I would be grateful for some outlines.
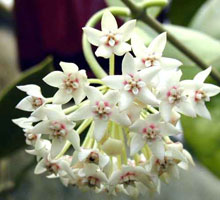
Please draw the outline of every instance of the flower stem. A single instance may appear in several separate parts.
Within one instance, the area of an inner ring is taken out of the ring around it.
[[[109,60],[109,75],[114,75],[115,71],[115,56],[116,55],[112,54]]]
[[[185,55],[189,58],[195,63],[203,70],[208,68],[209,66],[201,59],[196,55],[195,56],[194,52],[189,49],[183,44],[179,41],[168,31],[163,27],[161,23],[160,23],[155,19],[148,15],[145,9],[147,7],[141,7],[137,4],[130,0],[122,0],[122,1],[130,10],[132,14],[132,17],[142,21],[143,22],[148,25],[153,29],[159,33],[166,32],[167,32],[167,37],[168,41],[172,44]],[[211,77],[215,80],[217,81],[218,85],[220,85],[220,73],[214,68],[212,68]]]
[[[83,143],[82,146],[83,148],[84,146],[84,148],[88,146],[91,142],[89,142],[93,139],[91,137],[94,131],[94,122],[91,123],[93,124],[91,124],[86,136],[86,138],[85,138]]]
[[[103,81],[99,79],[88,79],[89,83],[96,84],[101,84],[102,86],[103,82]]]

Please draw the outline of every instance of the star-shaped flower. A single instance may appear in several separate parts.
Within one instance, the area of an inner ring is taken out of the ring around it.
[[[117,91],[108,91],[104,96],[97,88],[89,86],[85,88],[85,90],[86,94],[90,102],[90,103],[84,106],[79,108],[78,110],[73,113],[69,114],[69,119],[76,121],[93,117],[95,125],[94,130],[94,136],[97,141],[100,141],[103,137],[107,128],[109,120],[115,121],[116,122],[122,125],[126,126],[130,125],[130,121],[128,117],[125,113],[120,113],[118,107],[117,109],[116,103],[118,102],[119,94]]]
[[[160,69],[173,69],[178,67],[183,64],[179,61],[175,59],[163,57],[162,56],[166,43],[166,33],[162,33],[153,40],[148,47],[145,46],[143,41],[136,35],[131,36],[131,41],[132,49],[136,57],[137,65],[137,69],[142,69],[155,66],[160,67]]]
[[[49,135],[50,139],[52,139],[51,156],[52,159],[56,157],[60,152],[63,148],[67,140],[69,140],[72,144],[75,149],[78,150],[80,149],[80,139],[78,133],[75,132],[73,128],[74,128],[75,124],[69,120],[68,119],[65,115],[65,114],[56,110],[49,109],[45,109],[46,115],[48,119],[41,122],[34,126],[33,130],[32,128],[32,133],[35,134],[45,134]]]
[[[17,86],[18,89],[26,93],[28,96],[22,99],[16,106],[16,108],[22,110],[30,112],[34,112],[31,114],[35,115],[33,114],[40,112],[40,110],[44,107],[47,102],[47,99],[43,96],[41,92],[41,88],[39,86],[32,84],[28,85]]]
[[[120,56],[131,50],[131,46],[127,43],[126,42],[130,39],[132,31],[135,28],[136,20],[132,20],[127,22],[119,28],[118,27],[116,20],[109,10],[105,11],[102,17],[101,23],[101,27],[102,31],[89,27],[84,27],[83,30],[87,37],[90,43],[98,47],[95,53],[97,57],[101,57],[108,58],[113,54]]]
[[[211,117],[210,113],[207,108],[205,104],[206,101],[210,101],[210,97],[214,96],[220,93],[220,87],[216,86],[212,84],[204,83],[205,80],[211,72],[212,68],[210,66],[209,68],[203,71],[198,73],[194,78],[193,80],[188,80],[182,81],[182,83],[189,91],[190,98],[193,106],[195,110],[196,114],[202,117],[209,119],[211,119]]]
[[[159,92],[158,97],[161,101],[159,106],[159,110],[161,114],[161,115],[165,121],[170,121],[172,112],[173,109],[178,112],[188,116],[195,117],[195,112],[193,107],[186,93],[186,89],[184,85],[180,81],[181,75],[182,77],[182,73],[179,69],[179,71],[170,73],[166,81],[163,85],[162,87],[158,88]]]
[[[151,114],[150,116],[149,114],[145,120],[140,119],[135,122],[130,128],[130,130],[136,133],[132,138],[130,146],[131,150],[131,155],[133,155],[143,148],[145,144],[149,144],[148,145],[152,151],[158,158],[163,159],[164,155],[164,143],[161,137],[175,135],[181,132],[181,131],[176,128],[171,124],[164,122],[161,121],[161,116],[158,114]]]
[[[150,90],[147,86],[149,85],[151,80],[155,76],[159,69],[157,68],[150,68],[139,71],[136,70],[136,65],[135,67],[134,59],[130,53],[127,53],[124,57],[122,63],[122,75],[117,75],[107,76],[102,79],[105,84],[109,87],[113,89],[116,89],[120,91],[119,106],[119,107],[121,111],[126,109],[132,104],[134,100],[137,100],[145,104],[148,104],[153,106],[157,106],[160,104],[159,103],[155,96]]]
[[[68,102],[73,98],[75,102],[75,104],[79,104],[85,97],[84,88],[88,84],[87,80],[87,76],[85,70],[79,70],[77,65],[73,63],[60,62],[60,65],[63,71],[64,72],[58,71],[56,71],[52,72],[42,79],[50,86],[59,88],[59,89],[56,93],[53,98],[53,103],[58,104],[64,104]]]

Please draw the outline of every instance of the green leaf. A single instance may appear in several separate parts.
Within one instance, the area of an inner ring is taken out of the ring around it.
[[[219,121],[220,117],[220,96],[212,98],[211,102],[207,104],[210,112],[212,116],[212,120],[210,120],[204,119],[199,117],[194,119],[187,117],[182,117],[181,121],[183,126],[184,131],[184,135],[188,145],[189,145],[193,152],[200,161],[202,163],[209,169],[217,176],[220,178],[220,125]]]
[[[218,39],[220,39],[220,29],[219,25],[220,11],[220,1],[218,0],[209,0],[200,8],[194,17],[190,24],[190,27],[197,30],[201,31]]]
[[[187,26],[196,12],[200,7],[206,0],[172,0],[171,6],[168,15],[170,20],[172,24]]]
[[[14,124],[13,124],[11,120],[16,118],[28,116],[30,113],[25,112],[15,109],[15,107],[20,100],[25,97],[25,93],[20,91],[16,87],[17,85],[32,84],[36,84],[42,87],[42,89],[46,89],[50,92],[44,93],[45,96],[54,91],[49,88],[49,91],[46,85],[42,80],[43,77],[53,70],[53,62],[51,58],[49,58],[44,61],[30,70],[25,72],[21,75],[20,79],[10,86],[3,91],[0,96],[0,125],[1,129],[0,133],[1,137],[0,142],[0,157],[1,157],[13,152],[25,144],[25,138],[23,133],[21,129]]]

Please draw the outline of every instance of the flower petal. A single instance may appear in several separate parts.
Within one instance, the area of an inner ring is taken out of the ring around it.
[[[134,29],[136,24],[136,20],[129,20],[129,21],[125,23],[118,29],[118,33],[122,34],[123,40],[124,41],[128,41],[131,37],[131,35]]]
[[[123,75],[130,74],[135,74],[136,72],[135,64],[133,56],[129,53],[125,53],[127,54],[125,55],[122,61],[122,73]]]
[[[65,145],[66,141],[65,139],[61,139],[55,138],[52,140],[51,153],[50,151],[51,155],[51,158],[54,159],[61,151]]]
[[[51,132],[49,128],[50,123],[49,120],[45,120],[47,121],[43,121],[34,126],[33,130],[32,128],[32,133],[35,134],[50,134]]]
[[[78,66],[76,64],[67,62],[61,62],[59,63],[62,69],[65,74],[74,73],[76,73],[78,70]]]
[[[159,110],[163,119],[168,122],[169,120],[170,122],[171,117],[172,105],[167,102],[161,102],[159,106]]]
[[[91,27],[84,27],[83,30],[86,35],[89,42],[95,46],[99,46],[100,42],[100,38],[102,37],[103,33],[100,31]]]
[[[106,10],[103,15],[101,21],[101,27],[102,31],[106,31],[109,32],[109,31],[113,32],[117,30],[118,28],[118,26],[115,18],[110,11]]]
[[[66,93],[68,92],[64,89],[59,89],[55,94],[53,98],[53,103],[56,104],[64,104],[70,101],[72,97],[73,96],[69,93]]]
[[[85,160],[89,155],[91,152],[91,150],[89,149],[82,149],[82,150],[78,152],[78,159],[80,162],[85,161]]]
[[[203,83],[210,73],[211,73],[212,68],[210,65],[210,67],[205,70],[204,70],[200,72],[195,76],[193,80],[194,80],[200,83]]]
[[[148,104],[154,106],[158,106],[159,104],[159,102],[155,96],[149,89],[145,87],[146,88],[141,88],[141,89],[137,95],[137,99],[141,101],[143,103]]]
[[[30,96],[28,96],[24,98],[16,105],[16,108],[22,110],[31,112],[35,110],[35,109],[32,104],[33,100],[34,99]]]
[[[75,104],[79,104],[86,96],[85,92],[84,92],[83,88],[79,88],[73,92],[72,95],[74,99],[75,103]]]
[[[153,40],[150,44],[148,48],[148,51],[151,53],[157,52],[158,53],[163,53],[164,48],[165,48],[166,43],[167,39],[166,41],[167,36],[166,32],[165,32],[161,34],[154,39]]]
[[[88,87],[84,87],[86,88],[84,89],[86,94],[88,98],[92,104],[96,102],[97,100],[101,100],[103,97],[102,93],[95,87],[90,86],[86,86]]]
[[[158,67],[149,67],[151,68],[147,68],[140,71],[138,73],[143,81],[146,83],[150,83],[150,81],[155,77],[153,76],[157,75],[160,70],[160,68]]]
[[[38,163],[35,168],[34,173],[35,174],[41,174],[45,172],[46,171],[45,164],[45,160],[43,159],[39,162]]]
[[[60,87],[60,86],[63,82],[64,78],[65,80],[65,74],[64,76],[63,72],[59,71],[55,71],[48,74],[48,75],[43,78],[43,81],[47,83],[49,85],[53,87]]]
[[[128,126],[132,123],[131,122],[129,118],[125,112],[121,112],[121,114],[118,109],[114,108],[111,116],[111,119],[116,122],[123,126]]]
[[[149,143],[148,143],[151,150],[154,155],[161,160],[165,159],[164,158],[165,152],[165,148],[162,140],[156,140],[156,141]]]
[[[41,88],[39,86],[32,84],[28,84],[30,85],[25,85],[17,86],[18,89],[22,91],[27,93],[27,95],[41,98],[43,97],[41,92]]]
[[[144,44],[144,40],[143,42],[142,40],[138,35],[134,34],[133,34],[131,38],[131,43],[132,49],[136,57],[141,58],[141,59],[146,57],[147,53],[147,48]]]
[[[211,120],[211,117],[210,113],[205,104],[205,102],[198,102],[200,103],[196,103],[194,107],[196,112],[198,115],[207,119]]]
[[[120,42],[120,43],[115,46],[114,45],[113,52],[114,54],[118,56],[121,56],[130,51],[131,51],[131,47],[128,43],[124,42]]]
[[[88,105],[85,105],[81,107],[74,112],[68,115],[68,119],[75,121],[78,121],[83,119],[87,119],[93,116],[92,111],[91,113],[90,105],[86,104]]]
[[[80,149],[80,138],[78,133],[73,130],[72,129],[69,133],[68,131],[67,140],[69,140],[73,146],[75,150],[79,151]]]
[[[214,96],[220,93],[220,87],[216,86],[216,85],[204,83],[202,88],[206,95],[210,97]]]
[[[138,120],[134,122],[134,123],[130,128],[130,130],[137,133],[141,133],[143,128],[144,128],[146,124],[144,120],[140,119],[138,119]]]
[[[110,58],[113,52],[113,49],[112,48],[105,45],[100,45],[95,52],[95,55],[98,57],[102,57],[108,59],[106,58]]]
[[[138,134],[136,134],[132,137],[130,147],[130,152],[131,156],[132,156],[142,149],[145,144],[145,140],[143,139],[142,135]]]
[[[100,168],[104,168],[108,163],[110,159],[109,158],[107,155],[99,154],[99,164]]]
[[[177,134],[181,133],[181,131],[171,124],[169,123],[160,123],[160,129],[163,136],[170,136],[177,135]]]
[[[183,101],[181,102],[177,105],[178,109],[179,112],[185,115],[192,117],[196,117],[196,115],[193,107],[192,104],[186,101]]]
[[[106,85],[112,89],[122,89],[124,85],[123,84],[124,79],[123,76],[119,75],[110,75],[112,76],[107,76],[102,79],[102,80]]]
[[[95,123],[94,130],[94,138],[98,141],[100,141],[103,137],[105,134],[106,129],[108,124],[108,121],[102,120],[94,120],[94,125]]]
[[[161,57],[159,60],[161,65],[163,69],[174,69],[182,65],[182,61],[181,63],[179,60],[171,58]]]
[[[128,108],[132,103],[134,99],[133,95],[130,93],[126,91],[122,91],[121,94],[119,101],[119,107],[120,111],[122,111]]]
[[[114,106],[116,106],[114,105],[118,102],[120,93],[118,91],[114,90],[112,90],[108,91],[104,96],[103,99],[108,102],[109,102],[111,107]]]

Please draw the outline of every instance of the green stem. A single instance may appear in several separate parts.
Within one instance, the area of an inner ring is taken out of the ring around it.
[[[144,3],[140,3],[140,6],[145,9],[151,7],[157,7],[155,6],[163,7],[167,5],[168,3],[168,1],[166,0],[150,0],[146,1],[142,2]]]
[[[209,66],[202,60],[183,44],[176,39],[175,36],[174,36],[162,26],[162,24],[158,22],[158,21],[147,14],[144,7],[141,7],[136,4],[130,0],[122,0],[122,1],[130,10],[132,14],[133,18],[135,18],[142,21],[149,26],[159,33],[166,32],[167,32],[167,37],[168,41],[172,44],[185,55],[189,58],[195,63],[203,70],[208,68]],[[214,80],[216,80],[219,85],[220,85],[220,74],[217,70],[213,68],[211,74],[210,74]]]
[[[103,81],[99,79],[88,79],[89,83],[96,84],[101,84],[102,86],[103,82]]]
[[[85,58],[91,69],[97,78],[101,78],[100,79],[106,76],[107,75],[106,73],[99,64],[96,59],[93,53],[91,45],[88,41],[86,36],[84,32],[82,42],[83,51]],[[100,21],[103,14],[106,9],[103,9],[93,15],[87,23],[86,26],[89,27],[95,27],[98,22]],[[124,16],[128,17],[130,14],[130,13],[129,9],[125,8],[117,7],[111,7],[107,9],[117,16]]]
[[[114,75],[115,71],[115,56],[116,55],[112,54],[109,60],[109,75]]]

